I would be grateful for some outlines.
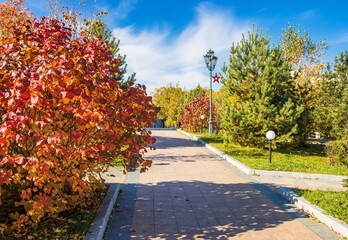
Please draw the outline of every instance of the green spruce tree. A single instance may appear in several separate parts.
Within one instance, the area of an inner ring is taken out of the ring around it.
[[[268,130],[272,130],[276,132],[278,141],[290,139],[298,130],[297,122],[304,108],[296,105],[295,86],[291,72],[292,68],[280,47],[276,46],[270,46],[270,40],[267,36],[263,36],[261,30],[254,29],[249,33],[247,38],[243,35],[241,41],[236,44],[233,44],[231,48],[229,65],[222,68],[225,75],[222,80],[225,97],[225,103],[220,106],[221,127],[233,140],[243,145],[262,147],[267,143],[265,134]]]

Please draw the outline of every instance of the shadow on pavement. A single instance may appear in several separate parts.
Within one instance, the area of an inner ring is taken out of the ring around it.
[[[171,137],[170,139],[166,138],[168,137],[154,136],[156,140],[156,148],[159,149],[178,148],[183,148],[195,146],[199,145],[200,146],[198,143],[192,140],[188,139],[179,138]],[[164,143],[166,144],[163,144]]]
[[[125,185],[122,192],[117,201],[119,207],[115,210],[104,240],[115,239],[226,239],[235,236],[242,236],[251,231],[255,232],[276,227],[295,218],[307,218],[298,212],[296,216],[292,216],[277,205],[284,203],[282,199],[276,195],[278,203],[276,204],[255,187],[247,183],[243,184],[219,184],[197,181],[191,182],[163,182],[156,185],[130,184]],[[267,239],[272,239],[272,232],[268,232]],[[286,229],[286,231],[296,233],[296,229]],[[264,232],[258,236],[262,238]]]

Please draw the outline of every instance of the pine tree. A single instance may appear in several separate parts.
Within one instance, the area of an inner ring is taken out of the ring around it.
[[[241,41],[232,45],[229,65],[224,67],[223,70],[225,76],[222,80],[225,91],[225,103],[220,107],[221,126],[224,131],[230,136],[233,141],[236,141],[243,145],[262,147],[266,142],[265,134],[268,130],[272,130],[276,132],[278,141],[290,139],[292,135],[297,132],[297,122],[304,108],[296,105],[294,92],[295,86],[291,72],[292,68],[280,47],[277,46],[271,47],[269,37],[261,35],[263,31],[254,29],[248,33],[248,39],[243,35]]]
[[[347,140],[348,128],[348,52],[341,52],[340,56],[336,57],[333,70],[329,69],[326,73],[322,75],[322,78],[319,82],[317,96],[317,102],[315,110],[316,122],[318,127],[318,131],[322,132],[324,136],[342,140]]]

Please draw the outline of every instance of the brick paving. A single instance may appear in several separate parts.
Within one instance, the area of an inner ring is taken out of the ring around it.
[[[149,171],[145,173],[132,172],[126,178],[122,193],[118,198],[116,207],[104,238],[105,240],[118,239],[272,239],[340,239],[324,226],[313,221],[295,210],[280,197],[263,185],[253,181],[250,177],[241,173],[222,160],[209,153],[206,149],[175,130],[168,130],[162,129],[152,131],[157,140],[156,146],[158,150],[149,152],[146,157],[153,160],[153,165]]]

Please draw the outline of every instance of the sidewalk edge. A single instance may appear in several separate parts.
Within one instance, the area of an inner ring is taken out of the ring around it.
[[[305,198],[301,197],[294,192],[288,188],[284,187],[280,187],[279,190],[279,194],[284,198],[290,202],[294,204],[299,208],[310,215],[315,217],[320,221],[325,224],[336,232],[345,237],[348,238],[348,224],[340,220],[329,215],[323,214],[324,210],[319,207],[312,204],[308,201]]]
[[[102,240],[104,235],[105,230],[111,213],[114,205],[117,199],[121,186],[121,184],[117,183],[108,183],[109,187],[108,191],[101,204],[99,208],[96,216],[93,222],[90,227],[88,232],[85,238],[85,240]]]

